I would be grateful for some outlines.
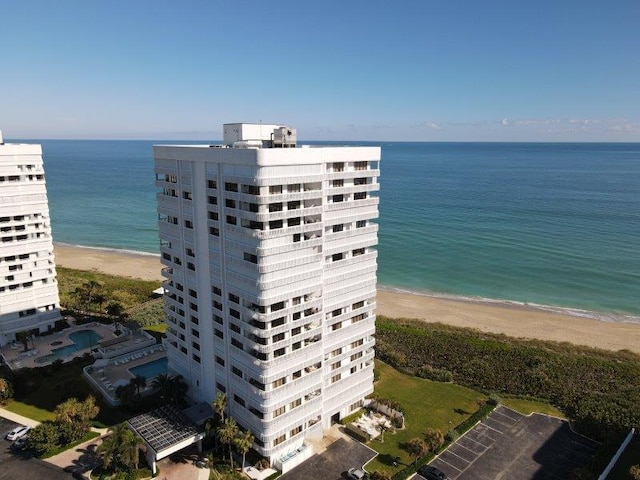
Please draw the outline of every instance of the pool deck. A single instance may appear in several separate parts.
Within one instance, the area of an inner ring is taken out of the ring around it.
[[[109,403],[114,406],[118,405],[119,401],[115,393],[116,388],[121,385],[126,385],[134,376],[130,371],[131,368],[152,362],[159,359],[166,357],[166,352],[163,345],[157,344],[152,346],[148,346],[137,351],[131,352],[122,356],[110,359],[100,359],[91,366],[85,367],[83,375],[89,382],[105,399]],[[142,395],[151,390],[151,381],[147,381],[147,386],[141,391]]]
[[[84,330],[92,330],[99,334],[102,340],[116,338],[113,325],[106,325],[96,322],[80,325],[75,325],[60,332],[46,335],[36,336],[33,340],[29,340],[29,350],[24,351],[24,346],[20,343],[4,345],[0,351],[5,361],[12,370],[24,368],[30,368],[41,367],[52,362],[42,363],[35,363],[36,359],[52,353],[56,349],[71,345],[74,343],[68,336],[72,333]],[[63,362],[71,359],[85,354],[91,351],[91,346],[77,351],[63,358]],[[98,345],[93,345],[94,349]]]

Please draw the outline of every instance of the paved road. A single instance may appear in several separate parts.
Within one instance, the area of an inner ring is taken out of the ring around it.
[[[0,433],[2,437],[0,441],[0,480],[32,480],[37,479],[56,480],[63,479],[67,480],[71,478],[71,474],[64,471],[58,467],[20,452],[16,452],[11,446],[12,442],[5,440],[6,433],[18,426],[18,423],[0,417]]]

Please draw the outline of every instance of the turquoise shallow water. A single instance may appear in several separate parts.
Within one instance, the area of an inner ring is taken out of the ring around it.
[[[501,300],[640,316],[640,144],[406,143],[382,143],[380,207],[379,283],[387,287],[436,294]],[[60,243],[158,253],[152,141],[82,141],[42,140],[48,187],[54,239]]]

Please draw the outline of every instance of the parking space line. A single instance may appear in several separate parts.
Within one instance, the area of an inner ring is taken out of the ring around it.
[[[487,428],[496,432],[501,435],[505,434],[504,433],[490,426],[485,423],[482,424]]]
[[[458,458],[459,458],[464,462],[468,464],[469,464],[476,460],[475,459],[470,461],[463,457],[459,455],[454,451],[456,449],[449,449],[447,452],[452,455],[453,455]]]
[[[508,425],[492,417],[488,417],[485,421],[486,422],[490,422],[496,426],[496,430],[498,427],[494,424],[497,424],[505,429],[505,431],[508,431],[516,424]],[[503,435],[505,432],[500,431]]]
[[[463,438],[465,438],[475,443],[480,445],[486,449],[490,448],[491,445],[486,445],[483,443],[469,437],[471,436],[467,435]]]
[[[445,464],[458,471],[458,472],[462,472],[463,470],[460,469],[451,464],[442,458],[442,456],[441,456],[439,457],[438,457],[437,461],[439,461]]]
[[[499,411],[496,411],[495,414],[497,416],[503,417],[507,419],[511,422],[511,425],[513,425],[517,423],[522,419],[519,418],[515,419]]]

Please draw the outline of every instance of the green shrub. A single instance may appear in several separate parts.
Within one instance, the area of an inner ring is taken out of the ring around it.
[[[416,370],[415,375],[419,377],[435,381],[444,382],[453,382],[453,374],[449,371],[444,369],[434,368],[429,365],[426,365]]]
[[[445,441],[451,443],[455,442],[460,436],[459,432],[455,429],[453,429],[446,432],[445,437]]]
[[[363,430],[352,424],[345,425],[345,431],[351,436],[357,440],[364,443],[371,441],[371,435],[367,432]]]
[[[354,422],[364,415],[366,411],[366,410],[362,408],[357,411],[340,420],[341,425],[347,425]]]

